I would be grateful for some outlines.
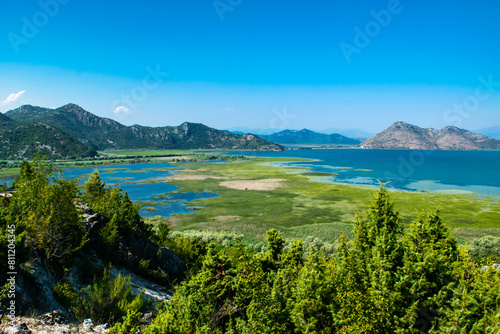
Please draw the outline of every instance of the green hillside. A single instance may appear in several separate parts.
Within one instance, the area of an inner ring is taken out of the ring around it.
[[[110,149],[243,149],[266,150],[284,150],[281,146],[274,144],[254,135],[240,135],[211,128],[202,124],[190,123],[184,123],[180,126],[150,127],[137,125],[131,126],[125,126],[113,120],[97,116],[74,104],[69,104],[56,109],[50,109],[26,105],[6,113],[9,117],[20,122],[42,122],[58,128],[93,148],[101,150]]]
[[[39,150],[43,155],[53,158],[73,158],[91,156],[97,155],[96,151],[67,134],[58,129],[42,123],[30,123],[10,128],[4,128],[0,130],[0,140],[3,144],[0,148],[0,159],[28,159],[34,157]]]

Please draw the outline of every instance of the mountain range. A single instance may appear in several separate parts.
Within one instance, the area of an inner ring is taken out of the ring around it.
[[[331,127],[326,129],[320,130],[313,129],[312,131],[317,133],[324,134],[339,134],[346,137],[357,139],[361,141],[365,140],[370,137],[374,135],[374,134],[361,129],[346,129]],[[271,135],[279,132],[284,131],[284,129],[276,128],[264,128],[266,129],[243,127],[233,127],[226,130],[231,132],[240,134],[249,133],[255,134],[259,136],[267,135]]]
[[[327,134],[319,133],[306,129],[300,130],[286,130],[276,133],[269,135],[261,135],[261,137],[272,142],[279,144],[292,144],[301,145],[308,144],[331,145],[357,145],[361,142],[359,140],[346,137],[342,135],[336,133],[328,135]]]
[[[500,140],[500,125],[498,126],[494,126],[480,129],[475,131],[476,133],[481,134],[494,139]]]
[[[282,146],[267,141],[255,135],[249,134],[240,135],[221,130],[214,129],[202,124],[185,122],[179,126],[151,127],[137,125],[127,126],[113,120],[97,116],[74,104],[68,104],[62,107],[54,109],[25,105],[7,112],[0,116],[0,139],[3,143],[0,158],[5,159],[28,158],[39,150],[51,157],[70,157],[96,155],[96,150],[115,149],[233,149],[272,150],[276,151],[285,150]]]
[[[423,128],[403,122],[396,122],[385,130],[360,143],[358,139],[350,138],[337,133],[329,134],[318,133],[307,129],[299,130],[285,130],[270,135],[238,134],[212,128],[202,124],[186,122],[178,126],[151,127],[138,125],[126,126],[114,120],[97,116],[74,104],[69,104],[55,109],[26,105],[9,111],[4,114],[0,113],[0,159],[21,159],[33,157],[38,151],[52,158],[70,158],[96,156],[97,150],[116,149],[240,149],[268,151],[284,151],[282,144],[350,145],[368,149],[384,149],[469,150],[500,149],[500,141],[451,126],[440,130]],[[485,131],[496,132],[495,127]]]
[[[453,126],[449,126],[439,130],[428,128],[423,128],[403,122],[396,122],[388,128],[372,137],[360,144],[360,148],[373,149],[404,149],[427,150],[500,150],[500,141]]]

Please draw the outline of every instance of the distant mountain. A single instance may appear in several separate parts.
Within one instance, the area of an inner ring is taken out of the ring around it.
[[[276,128],[264,128],[266,129],[259,128],[239,127],[232,127],[227,129],[229,132],[237,134],[247,134],[249,133],[254,134],[259,136],[266,135],[270,135],[281,131],[284,129]]]
[[[352,138],[360,140],[360,142],[365,140],[369,138],[375,134],[370,133],[361,129],[350,129],[330,128],[320,130],[311,130],[321,134],[339,134],[349,138]],[[255,134],[260,136],[267,135],[271,135],[285,130],[281,129],[271,128],[264,129],[243,127],[233,127],[228,129],[228,131],[238,134],[249,133]]]
[[[72,158],[92,156],[97,155],[97,152],[61,130],[42,123],[32,123],[17,125],[13,122],[10,123],[15,125],[13,127],[0,129],[0,140],[1,144],[0,151],[0,159],[6,159],[13,160],[18,159],[33,158],[38,152],[51,158]],[[0,123],[5,118],[1,117]]]
[[[474,131],[479,134],[485,135],[485,136],[499,140],[500,140],[500,124],[499,126],[495,126],[481,129]]]
[[[110,119],[97,116],[74,104],[69,104],[56,109],[43,108],[27,105],[7,112],[6,115],[19,122],[41,122],[60,129],[96,150],[111,149],[242,149],[265,150],[282,150],[285,148],[253,135],[238,135],[225,131],[213,129],[202,124],[190,123],[184,123],[179,126],[153,127],[139,126],[141,125],[126,126]]]
[[[360,139],[362,138],[365,140],[373,136],[374,134],[361,129],[353,128],[355,129],[344,129],[332,127],[330,128],[319,130],[313,130],[317,132],[328,134],[337,133],[350,138]]]
[[[262,135],[263,138],[275,143],[282,144],[318,144],[341,145],[357,145],[361,142],[358,140],[346,137],[339,134],[330,134],[330,135],[318,133],[307,129],[301,130],[286,130],[270,135]]]
[[[472,133],[466,130],[451,126],[446,127],[440,130],[427,128],[423,128],[403,122],[396,122],[388,128],[372,137],[359,145],[363,148],[374,149],[402,149],[445,150],[473,150],[500,149],[500,141],[478,134]]]

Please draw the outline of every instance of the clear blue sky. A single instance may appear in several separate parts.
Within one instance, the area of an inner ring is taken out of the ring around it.
[[[299,0],[294,1],[234,0],[133,1],[55,0],[27,1],[2,1],[0,5],[0,111],[4,112],[25,103],[56,108],[71,101],[98,115],[113,118],[125,124],[160,125],[177,125],[185,121],[201,122],[217,128],[244,126],[251,128],[279,127],[320,129],[333,128],[361,128],[371,132],[381,131],[395,121],[406,121],[420,126],[440,128],[447,125],[455,125],[472,130],[500,124],[500,4],[499,0],[477,1],[452,1],[408,0],[395,1]]]

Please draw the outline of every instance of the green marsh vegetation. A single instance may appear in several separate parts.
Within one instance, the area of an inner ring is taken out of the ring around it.
[[[479,263],[489,264],[498,258],[498,237],[487,237],[475,241],[472,248],[459,247],[451,232],[452,218],[445,219],[445,204],[425,202],[426,194],[394,192],[381,187],[377,190],[312,182],[303,174],[287,174],[282,169],[269,166],[262,168],[263,158],[220,164],[185,164],[193,169],[181,173],[219,177],[175,180],[192,186],[189,190],[219,190],[226,197],[220,205],[212,199],[202,201],[210,206],[193,214],[168,219],[155,216],[146,225],[125,191],[105,185],[97,172],[85,184],[84,191],[79,191],[75,181],[65,180],[47,161],[36,159],[33,163],[24,162],[14,187],[17,191],[9,198],[0,198],[0,256],[7,257],[9,226],[15,225],[17,264],[27,263],[36,251],[57,281],[53,289],[54,297],[77,318],[91,317],[97,322],[113,323],[113,333],[207,333],[493,333],[500,328],[500,273],[492,268],[481,270]],[[72,285],[67,273],[75,259],[84,260],[89,249],[89,237],[81,224],[80,205],[84,201],[107,221],[93,246],[96,252],[115,265],[123,263],[119,242],[140,233],[159,245],[168,247],[188,262],[186,280],[176,282],[162,280],[161,274],[143,262],[133,271],[152,279],[161,285],[175,290],[173,300],[156,307],[154,322],[146,328],[138,321],[149,304],[131,290],[128,277],[110,275],[110,269],[104,268],[96,272],[81,272],[89,277],[89,284],[80,290]],[[229,184],[235,189],[220,184],[229,181],[260,181],[252,185],[262,186],[269,179],[280,180],[273,190],[244,190],[239,182]],[[218,210],[214,220],[185,222],[181,218],[197,217],[210,210]],[[438,198],[451,198],[450,203],[464,203],[468,197],[440,194]],[[296,204],[303,220],[292,220],[295,208]],[[246,232],[258,243],[245,245]],[[267,208],[267,203],[282,204],[280,210]],[[472,208],[464,206],[456,215],[464,215]],[[409,218],[400,213],[401,207],[411,214]],[[328,210],[339,213],[327,220]],[[400,200],[408,206],[417,205],[417,211],[406,208]],[[485,232],[497,231],[491,227],[485,227]],[[238,200],[247,200],[248,209]],[[203,227],[216,232],[205,233]],[[319,219],[310,224],[307,219]],[[314,211],[316,206],[325,211]]]
[[[271,163],[297,161],[296,159],[259,158],[249,157],[248,160],[232,161],[222,164],[189,163],[178,165],[186,170],[176,171],[180,177],[167,181],[180,187],[182,192],[199,192],[208,191],[219,193],[219,197],[199,200],[191,205],[201,205],[206,208],[191,214],[178,214],[168,219],[170,226],[177,231],[230,231],[242,234],[242,243],[249,244],[263,241],[267,230],[274,228],[279,229],[285,238],[303,238],[310,236],[332,243],[338,238],[341,232],[351,233],[355,215],[363,211],[375,188],[320,182],[310,178],[311,174],[297,169],[271,166]],[[430,208],[440,208],[442,219],[449,225],[454,235],[461,244],[468,243],[487,235],[500,236],[500,202],[498,198],[475,195],[457,194],[421,193],[395,190],[390,192],[403,216],[403,226],[407,227],[411,221]],[[259,181],[264,183],[270,179],[280,179],[280,186],[273,190],[247,190],[243,187],[236,189],[225,186],[226,182],[249,181]]]
[[[405,229],[388,191],[382,186],[363,214],[356,217],[352,239],[341,235],[333,256],[327,258],[322,251],[310,246],[306,252],[303,240],[295,240],[288,248],[281,233],[274,229],[266,231],[266,247],[259,252],[254,252],[237,245],[232,248],[222,248],[211,242],[192,276],[178,286],[172,300],[165,304],[152,324],[146,328],[145,333],[457,333],[497,333],[500,325],[500,273],[494,269],[481,270],[472,260],[465,247],[459,247],[437,210],[420,215]]]

